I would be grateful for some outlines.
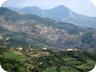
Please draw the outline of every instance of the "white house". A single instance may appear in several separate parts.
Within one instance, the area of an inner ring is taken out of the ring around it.
[[[67,51],[74,51],[78,49],[75,48],[68,48]]]
[[[17,47],[19,48],[14,48],[18,51],[20,51],[24,49],[21,47]]]
[[[47,48],[42,48],[43,50],[47,50]]]

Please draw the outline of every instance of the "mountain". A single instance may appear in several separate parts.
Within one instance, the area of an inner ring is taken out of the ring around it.
[[[96,17],[90,17],[78,14],[74,12],[68,8],[63,5],[61,5],[54,8],[45,10],[43,10],[39,8],[34,6],[35,7],[28,7],[17,9],[19,8],[15,9],[16,8],[12,9],[14,8],[9,8],[16,11],[20,13],[30,14],[34,14],[44,18],[49,18],[59,21],[65,22],[72,23],[76,25],[88,27],[91,27],[96,28]]]
[[[39,8],[35,6],[31,7],[26,7],[23,9],[21,9],[21,11],[28,14],[35,13],[36,15],[40,15],[41,12],[42,14],[42,10]]]
[[[0,42],[3,43],[2,45],[11,47],[22,46],[26,48],[30,47],[28,46],[35,47],[39,47],[56,48],[61,49],[61,48],[65,49],[70,47],[82,49],[87,49],[92,48],[90,49],[96,48],[95,44],[96,42],[96,30],[91,28],[79,26],[74,25],[74,24],[63,22],[59,22],[55,20],[53,20],[49,18],[42,18],[38,16],[31,14],[23,14],[17,13],[14,11],[10,10],[6,8],[1,7],[0,10],[0,36],[4,38],[0,39]]]

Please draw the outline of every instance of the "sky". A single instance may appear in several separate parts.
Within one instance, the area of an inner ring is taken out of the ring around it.
[[[94,16],[95,18],[96,14],[96,6],[94,5],[96,2],[96,0],[6,0],[8,1],[4,2],[2,6],[9,7],[16,7],[14,8],[18,7],[17,8],[25,7],[36,6],[42,9],[48,9],[61,5],[63,5],[67,7],[75,12],[77,12],[77,13],[89,16]]]

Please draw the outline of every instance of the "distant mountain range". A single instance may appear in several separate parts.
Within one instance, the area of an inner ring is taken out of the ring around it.
[[[63,22],[58,22],[55,20],[54,20],[47,18],[42,18],[38,16],[31,14],[20,14],[6,8],[0,8],[0,46],[4,46],[11,47],[21,46],[26,48],[30,47],[34,47],[38,48],[39,47],[56,48],[61,49],[61,48],[65,49],[71,47],[81,49],[95,49],[96,47],[96,31],[95,29],[79,26],[74,25],[74,24]]]
[[[35,6],[31,7],[19,8],[8,8],[11,9],[18,12],[18,13],[25,14],[34,14],[44,18],[51,18],[51,19],[63,22],[66,22],[81,26],[89,27],[96,28],[96,17],[90,17],[78,14],[74,12],[66,7],[62,5],[56,7],[55,8],[43,10]]]

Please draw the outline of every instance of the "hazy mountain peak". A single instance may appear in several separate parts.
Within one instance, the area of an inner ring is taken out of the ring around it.
[[[49,9],[55,7],[59,5],[63,5],[74,11],[74,12],[89,16],[94,16],[92,17],[96,16],[96,7],[92,4],[90,0],[33,0],[35,1],[31,0],[9,0],[2,5],[4,7],[9,7],[20,8],[32,6],[30,7],[35,6],[37,6],[41,8],[42,9]]]
[[[66,6],[62,5],[60,5],[52,9],[58,9],[61,10],[59,9],[65,10],[69,10]]]
[[[56,7],[55,8],[43,10],[35,6],[27,8],[22,8],[18,10],[14,10],[20,13],[30,14],[34,14],[40,16],[41,17],[45,17],[50,18],[55,20],[60,21],[71,23],[82,26],[92,27],[96,27],[96,18],[94,17],[90,17],[78,14],[74,12],[65,6],[64,5],[60,5]]]

